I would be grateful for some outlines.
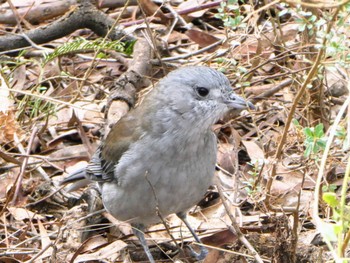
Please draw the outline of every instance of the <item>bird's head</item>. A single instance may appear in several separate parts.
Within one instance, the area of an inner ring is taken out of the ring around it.
[[[229,81],[225,75],[218,71],[204,66],[192,66],[178,69],[170,73],[160,81],[155,91],[160,102],[159,111],[169,112],[171,111],[176,114],[169,114],[169,116],[178,116],[179,123],[182,120],[191,122],[194,126],[197,124],[208,128],[217,122],[224,114],[230,110],[242,110],[248,108],[254,109],[253,104],[236,94],[232,89]]]

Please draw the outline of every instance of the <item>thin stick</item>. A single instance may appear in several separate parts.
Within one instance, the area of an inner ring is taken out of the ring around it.
[[[19,195],[20,190],[22,183],[23,176],[24,174],[28,163],[29,157],[25,157],[23,162],[22,163],[20,172],[17,178],[16,179],[16,187],[13,198],[12,203],[13,204],[15,204]],[[39,128],[35,127],[34,128],[31,134],[28,145],[27,146],[26,154],[29,156],[31,147],[33,143],[35,137]]]
[[[257,262],[262,263],[263,263],[263,261],[258,253],[245,237],[241,231],[240,231],[239,227],[236,222],[234,217],[230,211],[230,210],[225,197],[221,188],[223,187],[221,185],[217,185],[218,193],[219,191],[220,198],[231,221],[232,226],[228,226],[230,231],[238,236],[238,238],[245,246],[251,253],[254,257]]]

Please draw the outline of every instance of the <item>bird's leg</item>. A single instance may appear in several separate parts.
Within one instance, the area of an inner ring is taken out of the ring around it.
[[[182,212],[176,214],[184,223],[189,230],[193,236],[196,242],[200,244],[203,244],[195,232],[192,228],[187,220],[187,218],[186,213]],[[192,256],[197,260],[202,260],[207,256],[208,252],[208,251],[204,246],[200,246],[200,253],[195,252],[193,249],[194,248],[189,247],[191,251]]]
[[[155,261],[152,255],[148,246],[144,235],[144,231],[145,227],[143,225],[139,224],[132,224],[132,227],[134,235],[138,238],[147,256],[150,263],[155,263]]]

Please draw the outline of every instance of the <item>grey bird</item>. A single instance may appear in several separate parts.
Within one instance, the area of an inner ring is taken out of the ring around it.
[[[78,171],[65,179],[64,184],[83,179],[87,179],[98,182],[104,206],[109,213],[119,220],[130,222],[150,262],[155,262],[144,237],[144,230],[146,226],[160,221],[159,213],[162,217],[175,213],[187,226],[197,243],[202,243],[186,219],[186,212],[203,198],[208,188],[212,183],[216,163],[217,139],[211,127],[229,110],[241,110],[247,108],[254,108],[253,104],[234,93],[226,76],[219,71],[203,66],[190,66],[175,70],[159,81],[155,88],[148,94],[139,106],[131,110],[116,123],[91,159],[86,169]],[[209,251],[202,245],[198,254],[191,248],[192,255],[198,260],[203,260]]]

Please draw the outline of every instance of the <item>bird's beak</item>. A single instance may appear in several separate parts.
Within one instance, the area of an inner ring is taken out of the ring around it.
[[[255,106],[250,102],[246,100],[240,96],[234,93],[230,93],[228,97],[225,99],[225,103],[230,109],[241,110],[249,108],[249,109],[254,110],[255,108]]]

